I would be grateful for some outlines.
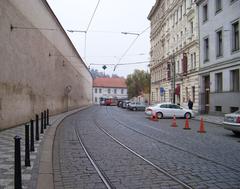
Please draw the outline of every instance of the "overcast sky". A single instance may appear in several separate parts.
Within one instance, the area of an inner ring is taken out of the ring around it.
[[[129,32],[140,33],[146,29],[150,24],[147,17],[151,9],[155,2],[155,0],[146,0],[142,1],[136,0],[101,0],[89,28],[87,33],[86,48],[85,47],[85,34],[76,32],[73,33],[67,32],[70,38],[81,56],[85,61],[86,65],[103,72],[102,66],[90,65],[93,64],[110,64],[125,63],[131,63],[149,61],[150,41],[149,37],[150,29],[140,35],[132,47],[122,59],[120,59],[137,36],[135,35],[124,35],[120,32]],[[81,30],[86,31],[94,11],[99,0],[47,0],[49,4],[52,8],[65,30]],[[111,75],[114,73],[125,77],[129,74],[133,73],[134,69],[142,69],[147,70],[148,63],[142,63],[144,64],[121,65],[117,66],[115,71],[113,71],[114,66],[108,66],[104,73]]]

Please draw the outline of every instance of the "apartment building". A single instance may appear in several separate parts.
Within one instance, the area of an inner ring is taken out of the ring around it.
[[[198,75],[199,67],[199,59],[198,28],[197,9],[196,4],[191,0],[156,0],[155,4],[152,8],[148,16],[151,23],[151,33],[150,37],[151,43],[151,48],[150,52],[151,60],[150,66],[151,76],[151,103],[171,101],[186,107],[189,97],[194,103],[193,109],[197,111],[199,110],[199,79]]]
[[[127,88],[126,82],[124,78],[95,78],[93,82],[93,102],[96,104],[100,104],[100,100],[103,98],[110,98],[119,99],[126,98],[128,97]]]
[[[238,110],[240,107],[240,79],[239,75],[240,69],[240,42],[239,38],[240,22],[240,0],[196,0],[199,16],[199,25],[200,57],[200,97],[200,108],[202,112],[209,113],[220,114],[232,112]]]

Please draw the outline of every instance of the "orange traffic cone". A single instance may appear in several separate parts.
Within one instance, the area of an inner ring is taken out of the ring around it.
[[[206,133],[204,126],[203,117],[201,117],[199,130],[197,131],[200,133]]]
[[[174,127],[177,127],[176,121],[176,117],[175,114],[172,121],[172,125],[170,126]]]
[[[152,112],[151,120],[154,121],[158,121],[158,119],[155,111]]]
[[[189,122],[188,117],[186,118],[185,127],[183,129],[188,130],[192,129],[189,127]]]

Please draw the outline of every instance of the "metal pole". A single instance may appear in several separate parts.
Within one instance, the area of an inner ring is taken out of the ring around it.
[[[172,59],[173,73],[173,102],[175,105],[175,61],[174,56],[173,54]]]
[[[47,125],[51,125],[49,123],[49,109],[47,109]]]
[[[46,111],[44,109],[44,129],[46,129],[47,122],[46,119]]]
[[[41,112],[41,132],[39,133],[43,134],[44,132],[43,119],[43,112]]]
[[[30,158],[29,143],[29,126],[27,123],[25,126],[25,166],[30,166]]]
[[[14,139],[15,147],[14,162],[15,160],[14,165],[14,188],[17,189],[22,189],[22,182],[21,165],[21,137],[19,136],[15,136]]]
[[[39,118],[38,114],[36,114],[35,120],[36,128],[35,132],[36,130],[36,141],[39,141]]]
[[[30,144],[30,151],[34,151],[35,150],[34,147],[34,124],[33,120],[30,120],[31,129],[31,133]]]

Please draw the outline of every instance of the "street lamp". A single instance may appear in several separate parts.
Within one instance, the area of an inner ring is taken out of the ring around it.
[[[80,33],[84,33],[85,35],[84,49],[84,57],[86,62],[86,50],[87,36],[87,31],[85,30],[67,30],[67,31],[72,33],[76,32]]]
[[[135,35],[139,36],[140,34],[139,33],[127,32],[121,32],[121,34],[128,35]]]
[[[122,59],[127,53],[133,45],[140,35],[139,33],[129,32],[121,32],[121,34],[128,35],[135,35],[136,37],[132,42],[125,52],[123,54],[119,59],[118,63],[114,66],[114,68],[113,73],[116,69],[116,68],[119,64]]]

